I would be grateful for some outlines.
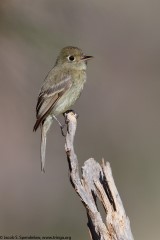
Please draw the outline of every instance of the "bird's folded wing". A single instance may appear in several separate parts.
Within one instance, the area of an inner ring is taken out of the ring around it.
[[[66,91],[66,90],[70,88],[72,84],[71,79],[71,77],[69,76],[65,77],[65,75],[59,83],[55,84],[46,90],[44,91],[42,90],[39,95],[37,104],[36,108],[37,116],[37,120],[34,126],[33,130],[36,131],[41,122],[49,115],[55,104],[58,100]]]

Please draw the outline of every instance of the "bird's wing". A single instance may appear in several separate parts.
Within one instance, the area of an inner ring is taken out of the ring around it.
[[[39,95],[37,104],[36,108],[37,116],[37,120],[34,126],[33,130],[36,131],[41,122],[43,122],[43,121],[50,113],[58,99],[63,95],[66,90],[70,88],[72,84],[71,80],[71,76],[66,76],[64,75],[61,80],[61,81],[57,83],[50,87],[46,90],[45,91],[42,89]]]

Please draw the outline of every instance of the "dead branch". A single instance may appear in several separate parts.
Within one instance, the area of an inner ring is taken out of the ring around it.
[[[90,234],[92,240],[133,240],[132,232],[131,232],[129,220],[125,213],[125,211],[120,197],[114,182],[111,169],[109,162],[105,163],[103,159],[101,165],[92,158],[88,159],[84,164],[82,168],[82,178],[80,178],[79,172],[78,161],[77,157],[74,151],[74,138],[76,130],[77,124],[76,114],[72,111],[68,111],[65,115],[67,126],[67,131],[66,138],[65,149],[67,156],[69,166],[70,176],[70,180],[73,187],[81,199],[82,202],[86,209],[88,220],[88,226]],[[106,220],[104,224],[100,213],[97,207],[96,201],[98,197],[103,206],[106,216]]]

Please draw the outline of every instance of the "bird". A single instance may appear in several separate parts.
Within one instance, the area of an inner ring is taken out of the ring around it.
[[[45,160],[46,146],[47,134],[51,126],[54,119],[58,121],[57,116],[66,112],[76,101],[80,96],[86,81],[86,77],[87,61],[94,57],[93,56],[85,55],[80,48],[71,46],[63,48],[60,52],[58,56],[54,66],[49,72],[43,82],[38,98],[36,108],[36,121],[32,131],[36,131],[40,126],[41,130],[41,149],[40,153],[41,157],[41,171],[45,173]]]

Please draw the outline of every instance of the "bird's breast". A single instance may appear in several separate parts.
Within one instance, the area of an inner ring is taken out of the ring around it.
[[[75,76],[74,74],[74,78],[73,78],[71,87],[67,90],[66,91],[60,98],[55,105],[52,112],[54,115],[58,115],[65,112],[65,111],[69,110],[72,105],[74,105],[74,104],[79,97],[83,89],[84,85],[84,84],[86,81],[86,74],[85,72],[81,73],[83,72],[80,73]]]

